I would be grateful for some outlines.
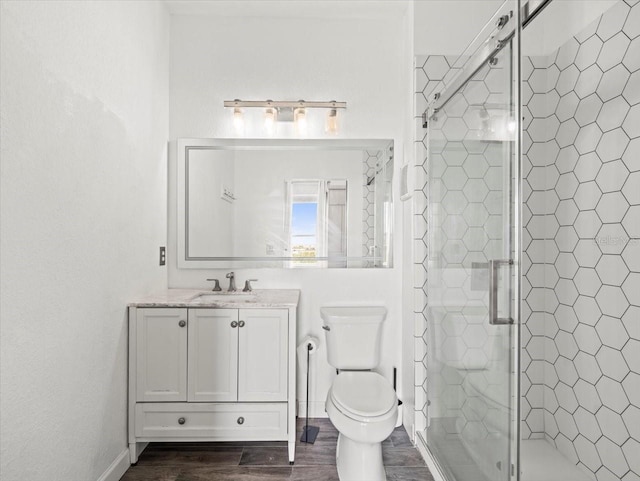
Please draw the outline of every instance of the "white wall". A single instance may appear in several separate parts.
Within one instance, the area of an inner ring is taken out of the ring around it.
[[[429,55],[460,55],[470,43],[480,32],[487,22],[504,2],[504,0],[414,0],[414,47],[416,56]]]
[[[362,18],[335,18],[328,16],[311,20],[290,17],[218,16],[173,15],[171,26],[170,138],[189,137],[235,137],[230,112],[221,107],[225,99],[295,99],[348,101],[348,106],[339,138],[394,138],[396,145],[396,169],[402,164],[402,145],[405,119],[411,114],[405,97],[411,71],[405,36],[409,35],[403,23],[407,3],[400,2],[383,16],[371,15],[365,2],[343,2],[362,13]],[[297,288],[302,290],[298,327],[299,339],[310,333],[322,338],[319,306],[330,304],[385,304],[390,310],[385,329],[383,371],[390,379],[392,366],[400,365],[401,297],[401,209],[397,201],[395,213],[395,267],[391,269],[282,270],[278,269],[240,270],[236,272],[239,283],[248,277],[260,279],[257,288]],[[207,277],[224,277],[224,271],[178,270],[176,264],[175,184],[170,183],[169,198],[170,213],[169,220],[169,283],[171,287],[207,287]],[[324,400],[334,372],[326,362],[326,352],[318,352],[318,383],[314,398],[313,415],[324,416]],[[265,136],[258,126],[247,125],[247,137]],[[311,135],[320,137],[319,129],[310,124]],[[293,134],[284,129],[277,136],[289,138]],[[173,162],[170,173],[176,173]],[[299,391],[305,399],[302,385]]]
[[[168,15],[161,3],[140,1],[119,2],[1,1],[0,73],[0,97],[2,126],[0,284],[2,294],[0,312],[1,353],[0,398],[1,409],[0,476],[4,481],[94,481],[116,460],[123,461],[116,468],[126,468],[126,302],[133,296],[166,287],[166,269],[158,266],[158,247],[166,242],[166,146],[168,127]]]

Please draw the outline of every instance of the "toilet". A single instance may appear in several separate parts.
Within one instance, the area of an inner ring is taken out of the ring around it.
[[[340,371],[328,392],[325,407],[330,420],[339,433],[336,455],[337,470],[341,481],[386,481],[386,476],[382,458],[382,443],[393,431],[397,420],[398,400],[390,383],[381,375],[372,371],[379,363],[382,326],[387,314],[385,307],[324,307],[319,310],[324,323],[328,363]]]

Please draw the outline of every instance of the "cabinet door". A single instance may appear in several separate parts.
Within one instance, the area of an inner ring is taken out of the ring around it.
[[[287,401],[287,372],[288,320],[288,311],[281,309],[239,309],[239,322],[242,327],[239,328],[238,387],[238,401]]]
[[[137,309],[136,327],[137,331],[136,350],[136,363],[137,401],[187,401],[187,309],[153,308]]]
[[[238,309],[189,309],[189,344],[188,367],[189,378],[188,401],[237,401],[237,382],[238,334]]]

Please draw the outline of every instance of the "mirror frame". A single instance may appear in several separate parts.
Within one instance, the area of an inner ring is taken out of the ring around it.
[[[186,213],[188,206],[187,166],[190,150],[315,150],[327,151],[336,150],[376,150],[393,149],[394,139],[223,139],[201,138],[179,138],[177,142],[177,189],[177,268],[182,269],[205,269],[218,268],[222,269],[247,268],[288,268],[292,258],[271,256],[259,257],[189,257],[187,248],[188,236],[187,232],[188,221]],[[348,257],[347,261],[358,262],[373,261],[377,258],[359,257]],[[393,268],[393,249],[391,249],[388,265],[375,267],[382,268]],[[390,197],[394,200],[394,188],[392,183]],[[299,267],[294,268],[325,268],[322,266]],[[393,209],[391,209],[391,225],[393,226]],[[328,258],[318,258],[318,260],[328,262]],[[390,236],[393,244],[393,230]],[[393,154],[389,160],[394,160]]]

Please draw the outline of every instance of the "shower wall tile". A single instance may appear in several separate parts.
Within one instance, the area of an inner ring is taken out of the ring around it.
[[[375,218],[374,214],[375,202],[375,184],[370,180],[375,178],[376,174],[380,167],[380,163],[381,151],[365,151],[363,155],[363,224],[362,229],[363,233],[362,250],[362,256],[367,257],[372,255],[372,249],[375,245]],[[363,267],[373,267],[373,261],[365,261],[366,265]]]
[[[414,189],[412,206],[413,220],[412,224],[414,273],[414,312],[415,370],[416,374],[415,381],[415,425],[418,432],[427,428],[427,389],[430,384],[440,386],[436,380],[428,380],[426,367],[428,358],[427,343],[428,336],[432,335],[427,329],[426,315],[428,301],[426,285],[429,280],[427,267],[429,260],[429,247],[427,207],[428,195],[433,198],[444,194],[441,186],[427,186],[428,177],[427,148],[427,130],[423,128],[421,116],[436,90],[442,88],[443,79],[448,78],[456,71],[450,67],[454,61],[443,56],[432,56],[415,58],[414,84],[415,98],[414,108],[415,136],[413,179]],[[453,203],[463,208],[464,203],[454,199]],[[448,279],[449,283],[456,284],[456,279]],[[444,158],[442,162],[439,166],[444,165]],[[452,123],[451,128],[457,128]]]
[[[597,481],[640,479],[640,443],[637,425],[640,420],[640,341],[640,208],[640,179],[633,174],[639,170],[640,146],[640,4],[621,1],[548,58],[530,58],[523,61],[525,110],[525,165],[526,207],[524,240],[523,287],[527,309],[523,309],[527,357],[531,362],[524,364],[523,436],[536,437],[541,434]],[[530,413],[539,406],[538,384],[543,385],[542,424]],[[542,376],[537,375],[535,362],[542,357],[545,368]],[[547,318],[542,331],[534,326]]]
[[[415,58],[414,81],[414,114],[415,134],[413,180],[414,188],[412,210],[414,219],[412,228],[414,269],[425,266],[428,252],[426,231],[428,227],[426,213],[421,207],[427,203],[426,186],[427,179],[426,146],[426,131],[422,126],[421,114],[425,110],[428,103],[424,93],[438,82],[436,72],[432,73],[431,80],[423,68],[427,60],[426,58]],[[414,279],[414,291],[423,293],[420,305],[414,305],[414,370],[422,375],[420,379],[416,378],[414,383],[415,395],[415,427],[417,432],[425,431],[427,424],[427,398],[426,394],[427,374],[423,360],[427,354],[426,331],[426,318],[424,314],[427,303],[426,292],[422,287],[427,280],[425,268],[425,277],[420,279]],[[420,230],[415,230],[416,218],[424,228]]]

